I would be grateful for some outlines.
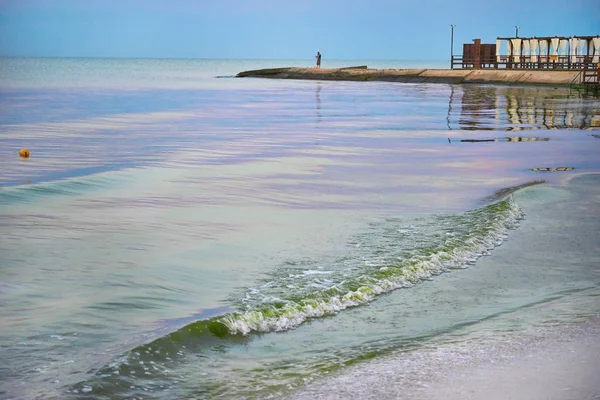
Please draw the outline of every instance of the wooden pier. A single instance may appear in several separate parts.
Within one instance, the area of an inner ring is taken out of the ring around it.
[[[552,70],[597,70],[600,62],[600,35],[598,36],[547,37],[535,37],[527,38],[523,37],[497,38],[495,44],[482,44],[480,39],[475,39],[470,43],[463,45],[463,55],[451,56],[451,69],[499,69]]]
[[[599,36],[547,37],[521,37],[497,38],[495,44],[482,44],[480,39],[474,39],[472,43],[463,44],[463,55],[451,56],[451,70],[478,70],[565,71],[580,71],[573,79],[570,85],[571,90],[586,95],[600,96],[600,34]]]

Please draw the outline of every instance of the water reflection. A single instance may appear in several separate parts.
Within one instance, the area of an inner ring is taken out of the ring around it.
[[[548,129],[565,129],[569,128],[586,129],[592,129],[600,127],[600,102],[587,99],[569,99],[567,107],[566,94],[561,90],[542,88],[518,88],[487,86],[479,86],[461,85],[457,96],[453,85],[449,98],[447,121],[448,129],[477,130],[499,130],[510,131]],[[460,109],[460,115],[453,114],[453,109]]]
[[[317,82],[316,91],[316,107],[317,123],[320,123],[322,118],[321,109],[321,98],[320,94],[322,87],[320,82]]]
[[[450,115],[452,114],[452,105],[454,94],[455,87],[456,86],[452,85],[450,95],[448,107],[447,121],[447,125],[449,130],[452,130],[450,119]]]

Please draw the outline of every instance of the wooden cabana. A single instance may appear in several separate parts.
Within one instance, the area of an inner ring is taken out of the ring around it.
[[[600,36],[575,36],[569,37],[555,36],[553,37],[515,37],[497,38],[495,44],[481,44],[480,39],[474,39],[474,44],[464,44],[463,49],[463,56],[452,56],[452,67],[479,69],[483,68],[530,69],[555,69],[568,70],[597,69],[600,62]]]

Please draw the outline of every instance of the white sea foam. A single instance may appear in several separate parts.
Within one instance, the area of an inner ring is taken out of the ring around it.
[[[326,289],[297,300],[270,297],[263,299],[262,307],[256,307],[244,312],[229,314],[221,319],[232,334],[247,334],[253,331],[258,332],[283,331],[297,327],[308,319],[335,314],[347,308],[361,305],[372,301],[376,296],[396,289],[408,287],[451,269],[463,268],[468,264],[474,264],[479,257],[489,254],[490,250],[500,245],[507,237],[508,230],[515,228],[523,217],[523,213],[511,197],[503,202],[476,211],[466,240],[459,242],[453,237],[448,237],[444,245],[428,254],[418,254],[409,259],[401,261],[399,265],[390,265],[379,268],[373,273],[360,276],[352,282],[343,281]],[[304,275],[313,275],[315,271],[309,270]]]

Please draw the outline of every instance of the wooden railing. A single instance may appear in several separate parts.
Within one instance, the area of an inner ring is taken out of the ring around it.
[[[600,64],[597,64],[595,69],[586,68],[577,73],[569,86],[569,97],[576,93],[580,96],[587,96],[591,95],[597,98],[600,94]]]
[[[554,70],[598,70],[598,65],[592,61],[592,57],[584,56],[549,56],[545,55],[541,56],[500,56],[489,59],[481,59],[477,65],[471,60],[465,60],[462,55],[452,56],[451,63],[451,69],[534,69],[539,70],[543,69]]]
[[[581,83],[583,84],[600,85],[600,69],[584,69],[582,72],[582,79]]]

